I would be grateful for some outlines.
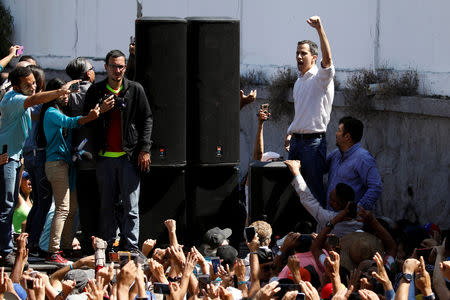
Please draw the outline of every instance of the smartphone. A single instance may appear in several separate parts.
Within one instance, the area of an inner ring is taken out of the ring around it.
[[[71,85],[69,89],[72,91],[78,91],[79,89],[79,83],[77,82],[75,83],[74,83]]]
[[[261,108],[265,114],[268,114],[269,112],[269,104],[267,103],[265,104],[261,104]]]
[[[3,154],[7,153],[8,145],[6,144],[4,144],[2,148],[2,154]]]
[[[205,289],[206,291],[206,287],[211,281],[210,276],[207,274],[201,274],[203,275],[199,275],[198,278],[199,286],[200,290]]]
[[[119,252],[119,262],[120,268],[121,268],[127,264],[130,261],[131,257],[130,252],[122,251],[124,252]]]
[[[279,299],[283,298],[285,294],[289,291],[295,291],[293,290],[299,291],[301,290],[299,284],[280,284],[277,286],[281,288],[280,289],[274,296],[275,298],[279,298]]]
[[[24,47],[22,46],[18,46],[20,47],[16,50],[16,54],[17,56],[23,54],[23,51]]]
[[[130,43],[131,45],[135,45],[135,37],[134,36],[130,36]]]
[[[138,253],[130,253],[130,259],[131,261],[132,259],[137,267],[139,255]]]
[[[246,240],[248,241],[246,242],[251,242],[255,236],[256,232],[254,227],[245,227],[244,231]]]
[[[349,207],[348,214],[347,212],[347,217],[351,218],[353,219],[357,217],[357,203],[353,201],[351,203],[350,201]]]
[[[211,261],[213,268],[215,274],[217,274],[218,270],[219,270],[220,262],[220,258],[218,257],[211,257]]]
[[[154,293],[163,294],[170,294],[169,284],[168,286],[168,284],[158,283],[160,282],[155,282],[153,285],[153,291]]]
[[[424,261],[428,261],[430,255],[432,250],[432,248],[422,248],[420,249],[416,249],[416,254],[418,259],[420,259],[420,256],[423,256],[424,260]]]
[[[298,292],[297,297],[296,295],[296,300],[305,300],[305,294],[301,292]]]
[[[29,289],[33,289],[34,280],[32,279],[26,279],[26,288]]]

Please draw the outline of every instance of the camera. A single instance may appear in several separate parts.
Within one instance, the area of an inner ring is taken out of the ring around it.
[[[157,294],[170,294],[170,289],[168,284],[160,283],[158,282],[154,282],[153,287],[153,292]]]
[[[74,83],[69,87],[70,91],[78,91],[79,89],[79,83],[77,82],[75,83]]]
[[[112,95],[113,95],[114,103],[114,108],[116,108],[120,111],[124,111],[126,107],[126,103],[125,98],[117,95],[111,94],[105,94],[107,95],[103,96],[99,102],[99,104],[103,103],[104,101]]]

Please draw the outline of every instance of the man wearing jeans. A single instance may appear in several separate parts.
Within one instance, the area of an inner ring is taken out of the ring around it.
[[[152,114],[143,87],[138,83],[124,78],[126,67],[125,55],[120,50],[112,50],[107,55],[105,61],[105,68],[108,75],[106,79],[91,86],[86,94],[85,111],[92,108],[98,103],[114,98],[114,107],[102,116],[94,123],[95,129],[95,152],[98,156],[96,169],[101,199],[100,210],[100,237],[108,243],[110,249],[114,243],[117,226],[120,230],[120,248],[127,251],[138,249],[139,229],[139,205],[140,183],[140,171],[147,171],[150,165],[150,156],[152,121]]]
[[[294,86],[293,94],[295,106],[295,114],[294,119],[288,129],[285,146],[289,153],[289,160],[300,160],[302,164],[302,173],[309,188],[316,199],[325,207],[326,203],[325,191],[323,184],[323,175],[325,170],[326,150],[326,144],[325,133],[330,117],[334,95],[334,85],[333,78],[335,73],[329,44],[319,16],[313,16],[307,20],[308,25],[316,29],[319,37],[322,54],[322,60],[320,66],[316,65],[318,47],[313,41],[305,40],[298,43],[296,55],[298,69],[301,73]]]
[[[0,140],[2,145],[7,145],[7,151],[9,158],[8,162],[0,166],[0,254],[2,257],[1,264],[10,266],[14,264],[13,248],[11,232],[12,219],[15,205],[17,201],[18,197],[19,180],[18,176],[21,165],[20,160],[24,143],[30,132],[31,128],[31,120],[30,107],[43,103],[48,102],[59,97],[70,93],[69,87],[70,83],[55,91],[35,93],[36,87],[36,82],[33,74],[29,68],[25,67],[17,67],[8,75],[13,89],[6,93],[0,104]]]

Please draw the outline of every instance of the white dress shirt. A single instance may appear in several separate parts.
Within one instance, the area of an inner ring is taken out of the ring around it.
[[[288,129],[287,133],[291,134],[295,133],[300,134],[325,132],[330,119],[330,115],[334,96],[334,83],[333,78],[335,74],[334,64],[327,68],[319,67],[313,65],[304,75],[300,75],[294,85],[293,94],[295,109],[295,114],[294,119]]]

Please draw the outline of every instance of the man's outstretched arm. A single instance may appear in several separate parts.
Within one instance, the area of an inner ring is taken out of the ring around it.
[[[321,21],[319,16],[312,16],[306,21],[309,25],[317,30],[319,36],[322,55],[322,60],[321,64],[323,68],[327,68],[331,66],[332,64],[332,58],[331,49],[326,35]]]

